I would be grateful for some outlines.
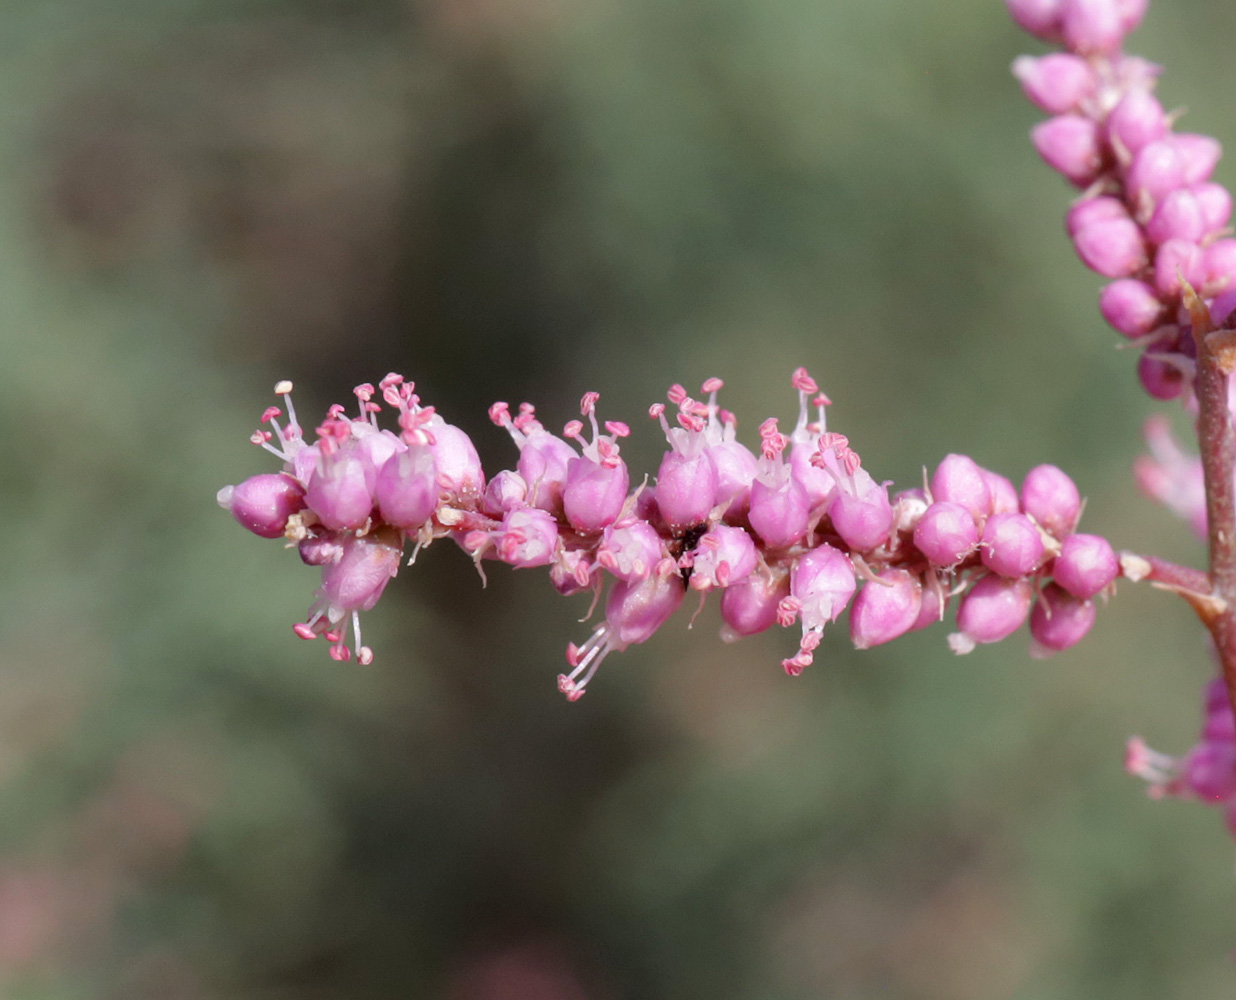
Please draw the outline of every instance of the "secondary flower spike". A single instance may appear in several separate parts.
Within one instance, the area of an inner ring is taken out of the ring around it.
[[[634,489],[618,443],[631,432],[624,422],[597,420],[597,393],[584,393],[577,418],[553,435],[525,402],[515,417],[501,401],[489,409],[490,422],[507,430],[520,451],[516,464],[487,480],[468,434],[419,401],[414,385],[397,374],[355,388],[356,414],[331,406],[307,442],[291,402],[291,383],[275,387],[288,412],[270,406],[251,440],[278,458],[283,466],[219,491],[217,502],[259,537],[281,537],[323,575],[307,620],[293,627],[304,640],[325,636],[332,658],[369,663],[374,653],[361,640],[361,613],[375,606],[405,553],[449,537],[477,564],[496,560],[518,569],[545,568],[555,589],[565,595],[587,592],[605,615],[584,644],[567,646],[571,671],[559,676],[559,688],[572,702],[582,696],[608,655],[646,641],[673,616],[689,591],[718,594],[726,642],[779,626],[800,628],[797,652],[782,661],[787,673],[798,674],[815,661],[830,625],[851,608],[849,635],[858,649],[878,645],[941,620],[951,597],[961,595],[953,647],[960,653],[1004,637],[1026,620],[1035,594],[1034,649],[1042,653],[1072,646],[1094,622],[1093,595],[1108,590],[1119,568],[1110,546],[1098,536],[1074,534],[1082,503],[1072,479],[1051,465],[1031,470],[1021,488],[963,455],[946,455],[930,478],[930,492],[907,490],[890,501],[887,486],[868,473],[846,435],[825,427],[827,399],[805,368],[790,377],[800,412],[792,435],[781,434],[774,416],[759,423],[760,459],[737,439],[737,419],[716,402],[722,380],[710,377],[700,388],[701,403],[678,384],[667,392],[677,426],[670,426],[663,403],[650,408],[671,445],[655,478],[640,476]],[[382,415],[393,415],[393,429],[380,426]]]

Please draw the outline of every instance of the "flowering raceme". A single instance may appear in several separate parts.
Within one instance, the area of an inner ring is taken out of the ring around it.
[[[282,472],[261,474],[219,492],[218,502],[254,534],[295,544],[304,563],[322,568],[322,582],[306,621],[293,626],[300,638],[326,637],[332,657],[369,663],[374,655],[361,639],[360,613],[372,608],[399,567],[403,550],[449,536],[478,563],[492,559],[517,568],[545,567],[560,594],[607,592],[604,619],[582,645],[570,644],[559,688],[571,701],[580,698],[606,655],[646,641],[682,604],[687,592],[718,592],[727,642],[779,625],[800,627],[799,650],[782,665],[793,676],[812,663],[824,629],[850,607],[850,636],[857,648],[869,648],[940,620],[955,597],[959,630],[948,641],[959,654],[1007,637],[1030,618],[1035,652],[1064,650],[1082,638],[1094,621],[1093,598],[1111,588],[1121,566],[1106,540],[1074,532],[1082,503],[1073,482],[1053,465],[1031,469],[1019,495],[1012,483],[962,455],[948,455],[925,486],[892,495],[866,471],[845,435],[826,430],[827,398],[801,367],[791,377],[800,405],[793,434],[782,434],[774,417],[760,425],[760,458],[736,440],[737,420],[716,403],[721,379],[707,379],[697,401],[680,385],[671,386],[667,402],[649,408],[669,442],[655,482],[634,488],[618,444],[631,430],[616,420],[598,424],[595,392],[580,401],[592,435],[575,419],[556,437],[524,403],[515,417],[501,401],[490,408],[490,421],[508,431],[519,450],[517,467],[486,479],[468,436],[421,403],[412,384],[396,374],[356,388],[356,417],[333,405],[308,444],[292,407],[290,382],[275,386],[289,412],[270,406],[251,439],[284,462]],[[379,398],[394,412],[399,432],[381,428]]]

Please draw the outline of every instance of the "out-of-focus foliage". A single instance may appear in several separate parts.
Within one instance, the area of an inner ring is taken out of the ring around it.
[[[1125,546],[1198,561],[1186,531],[1132,492],[1128,469],[1149,404],[1096,313],[1097,280],[1072,259],[1058,222],[1069,192],[1032,155],[1025,132],[1035,119],[1006,70],[1027,44],[996,1],[709,0],[693,4],[648,0],[32,0],[0,7],[0,389],[5,547],[0,675],[0,990],[6,998],[604,1000],[626,997],[1163,1000],[1230,995],[1236,927],[1230,846],[1218,817],[1196,807],[1150,804],[1119,768],[1122,740],[1134,730],[1168,749],[1190,743],[1209,662],[1198,628],[1167,596],[1126,585],[1081,649],[1034,663],[1017,640],[954,659],[940,628],[861,654],[836,630],[803,678],[782,676],[786,634],[722,646],[713,609],[612,660],[581,704],[565,704],[553,683],[587,602],[557,599],[541,575],[493,571],[483,591],[466,558],[445,543],[427,550],[366,620],[376,664],[341,666],[291,636],[315,582],[293,554],[245,535],[212,502],[216,488],[270,466],[245,440],[278,378],[293,378],[309,412],[394,368],[480,441],[489,471],[512,463],[510,445],[484,418],[490,401],[531,399],[559,425],[586,388],[601,391],[605,415],[632,422],[631,465],[652,470],[661,443],[642,415],[670,383],[720,375],[749,442],[764,416],[793,416],[789,371],[805,363],[836,401],[831,416],[875,473],[909,485],[946,452],[960,450],[1015,478],[1042,460],[1068,467],[1089,497],[1085,524]],[[1224,0],[1159,0],[1133,44],[1169,68],[1160,94],[1232,146],[1236,8]]]

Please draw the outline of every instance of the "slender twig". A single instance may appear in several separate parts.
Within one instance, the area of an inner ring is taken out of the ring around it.
[[[1231,359],[1222,334],[1214,338],[1215,329],[1207,307],[1186,282],[1183,287],[1185,304],[1190,313],[1197,350],[1197,369],[1195,388],[1198,401],[1197,437],[1203,467],[1207,506],[1211,592],[1223,602],[1223,608],[1207,624],[1213,636],[1231,701],[1236,711],[1236,490],[1233,479],[1236,463],[1236,443],[1228,401],[1228,379]]]

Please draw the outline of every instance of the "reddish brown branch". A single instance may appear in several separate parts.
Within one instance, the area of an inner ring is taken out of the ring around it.
[[[1236,444],[1228,402],[1228,379],[1231,357],[1222,334],[1216,337],[1208,308],[1186,283],[1184,287],[1184,301],[1190,313],[1197,350],[1197,371],[1195,386],[1199,407],[1197,434],[1204,475],[1207,504],[1211,593],[1220,600],[1222,607],[1208,624],[1216,645],[1231,700],[1236,711],[1236,488],[1233,480],[1236,462]]]

